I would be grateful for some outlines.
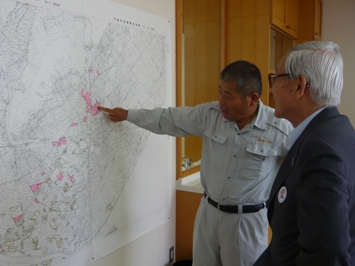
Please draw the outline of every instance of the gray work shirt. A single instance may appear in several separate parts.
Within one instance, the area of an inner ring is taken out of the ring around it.
[[[239,204],[256,204],[267,200],[274,179],[284,157],[287,152],[286,140],[289,132],[294,128],[286,119],[279,119],[274,116],[274,109],[264,105],[260,100],[257,117],[240,131],[235,121],[224,119],[217,101],[201,104],[194,107],[157,108],[152,110],[140,109],[129,109],[127,121],[157,134],[165,134],[173,136],[199,136],[203,138],[203,147],[200,172],[202,186],[212,199],[222,204],[234,205]]]

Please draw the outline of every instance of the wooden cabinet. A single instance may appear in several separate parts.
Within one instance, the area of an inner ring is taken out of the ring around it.
[[[183,191],[177,189],[176,194],[176,260],[192,259],[193,232],[194,222],[195,216],[201,200],[203,194]]]
[[[246,60],[255,64],[260,69],[262,76],[263,92],[260,98],[264,104],[268,105],[269,98],[268,89],[268,82],[267,75],[269,71],[269,53],[270,49],[269,45],[270,31],[270,0],[225,0],[225,23],[224,27],[225,31],[225,41],[224,60],[226,65],[237,60]]]
[[[315,0],[314,11],[314,39],[319,41],[322,40],[322,8],[323,10],[322,0]]]
[[[298,30],[299,26],[298,21],[298,15],[299,5],[298,0],[271,0],[271,24],[273,25],[282,31],[288,34],[296,39],[298,38]]]
[[[301,43],[307,41],[318,41],[322,40],[322,0],[299,0],[299,7],[301,11],[299,14],[299,37],[296,43]]]
[[[290,48],[295,44],[295,40],[286,35],[280,31],[273,28],[270,31],[270,68],[269,72],[273,73],[278,63],[281,59],[287,52],[289,48]],[[273,97],[271,93],[269,93],[269,106],[274,107],[275,107]]]

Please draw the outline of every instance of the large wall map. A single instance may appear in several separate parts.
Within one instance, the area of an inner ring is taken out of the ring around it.
[[[99,104],[111,107],[122,105],[128,108],[150,108],[163,106],[166,101],[166,80],[168,49],[167,35],[152,27],[147,27],[144,23],[109,14],[104,20],[97,11],[98,17],[87,15],[88,7],[84,1],[48,1],[36,0],[28,1],[0,0],[0,243],[0,265],[53,265],[78,252],[89,245],[109,218],[143,150],[150,133],[125,122],[117,124],[110,122],[97,108]],[[101,0],[99,6],[105,6],[105,1]]]

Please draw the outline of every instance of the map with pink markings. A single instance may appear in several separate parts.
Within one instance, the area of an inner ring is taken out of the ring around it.
[[[0,196],[0,265],[56,265],[89,246],[108,220],[143,151],[150,133],[127,123],[113,123],[97,108],[101,104],[111,108],[122,104],[128,108],[151,108],[164,106],[166,99],[166,71],[168,51],[168,42],[166,33],[145,26],[140,22],[129,21],[118,15],[101,16],[114,5],[100,0],[100,7],[106,7],[105,11],[94,10],[95,16],[84,13],[84,0],[73,1],[61,0],[56,1],[30,0],[24,1],[0,0]],[[112,227],[111,232],[119,229]]]

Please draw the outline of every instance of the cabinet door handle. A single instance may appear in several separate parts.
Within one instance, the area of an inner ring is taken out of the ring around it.
[[[289,29],[291,28],[290,25],[286,25],[286,28]]]

